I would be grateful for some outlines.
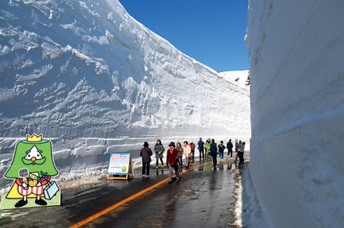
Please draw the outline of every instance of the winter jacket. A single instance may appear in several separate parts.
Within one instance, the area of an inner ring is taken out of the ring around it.
[[[244,152],[245,146],[244,144],[239,144],[239,152]]]
[[[195,145],[192,141],[189,145],[192,153],[195,151]]]
[[[228,151],[232,151],[233,147],[233,146],[232,142],[228,142],[227,145]]]
[[[235,152],[238,152],[239,150],[239,143],[235,143]]]
[[[182,157],[183,153],[183,148],[182,147],[178,147],[177,145],[176,149],[178,150],[178,157]]]
[[[205,151],[208,153],[210,153],[210,148],[211,142],[207,141],[206,140],[205,147]]]
[[[213,141],[210,145],[210,151],[212,156],[217,156],[217,144],[214,142]]]
[[[221,142],[218,146],[219,152],[222,153],[224,152],[225,147]]]
[[[163,158],[163,153],[165,150],[164,146],[161,144],[155,144],[154,150],[156,154],[156,157],[159,158]]]
[[[178,150],[174,148],[173,147],[172,151],[170,147],[167,151],[167,155],[166,162],[167,165],[170,164],[173,166],[177,164],[178,152]]]
[[[204,143],[201,139],[198,143],[198,147],[200,150],[204,150]]]
[[[142,148],[140,152],[140,156],[142,157],[142,162],[147,163],[149,163],[151,160],[150,156],[152,155],[152,152],[150,148],[149,147],[146,147]]]
[[[191,157],[191,148],[189,144],[187,144],[184,148],[184,153],[186,157]]]

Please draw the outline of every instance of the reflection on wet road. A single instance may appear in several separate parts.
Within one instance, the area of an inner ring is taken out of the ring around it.
[[[30,208],[11,213],[20,214],[15,220],[3,227],[18,227],[23,226],[28,227],[67,227],[75,225],[79,222],[85,221],[85,227],[200,227],[228,227],[233,220],[230,210],[233,201],[234,179],[236,170],[231,161],[225,160],[219,163],[217,170],[213,171],[211,161],[201,162],[195,162],[192,169],[182,174],[182,181],[178,183],[167,184],[168,171],[160,169],[157,173],[153,168],[150,179],[137,177],[129,181],[117,181],[105,182],[82,191],[66,192],[63,201],[63,205],[59,207],[35,208]]]

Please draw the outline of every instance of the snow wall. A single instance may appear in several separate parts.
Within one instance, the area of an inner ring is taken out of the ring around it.
[[[231,138],[250,139],[250,124],[249,89],[240,87],[223,78],[215,71],[182,53],[165,40],[151,31],[131,17],[117,0],[86,0],[82,1],[68,0],[5,0],[0,2],[0,159],[0,193],[13,182],[2,177],[11,162],[16,142],[26,139],[26,134],[42,133],[46,139],[52,140],[54,157],[62,184],[69,180],[74,180],[73,184],[79,184],[82,177],[86,177],[85,183],[93,176],[98,177],[108,165],[108,153],[130,151],[136,158],[145,140],[153,146],[159,137],[166,147],[170,141],[196,140],[201,136],[227,141]]]
[[[265,217],[271,227],[342,227],[344,223],[344,155],[341,151],[344,137],[344,66],[344,28],[341,24],[344,20],[344,2],[339,0],[327,1],[319,0],[287,1],[265,0],[249,0],[249,22],[246,42],[249,50],[251,77],[251,123],[252,129],[250,170]]]

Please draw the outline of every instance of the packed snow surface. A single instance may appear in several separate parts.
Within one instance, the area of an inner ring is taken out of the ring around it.
[[[249,84],[250,84],[249,75],[249,71],[247,70],[242,70],[238,71],[231,71],[221,72],[220,71],[219,76],[225,79],[233,84],[238,86],[244,89],[248,90],[250,89]]]
[[[148,141],[152,147],[159,137],[167,148],[169,141],[197,140],[201,136],[227,141],[231,138],[250,139],[250,123],[249,90],[227,80],[212,69],[182,53],[165,40],[152,32],[129,15],[117,0],[86,0],[82,1],[66,0],[6,0],[0,2],[0,125],[0,154],[1,158],[0,177],[4,174],[11,162],[16,142],[25,139],[26,134],[42,133],[46,139],[52,140],[54,157],[59,173],[59,180],[73,180],[77,183],[79,177],[98,176],[108,164],[108,153],[130,151],[136,158],[144,141]],[[1,192],[9,186],[12,180],[0,178]]]
[[[251,121],[252,129],[250,170],[257,197],[262,206],[262,213],[269,227],[344,227],[344,168],[343,164],[344,156],[340,149],[343,145],[344,131],[342,124],[344,120],[344,67],[343,63],[344,43],[344,27],[342,27],[344,2],[339,0],[329,1],[316,0],[290,1],[260,0],[249,0],[249,22],[246,42],[249,50],[251,82]]]

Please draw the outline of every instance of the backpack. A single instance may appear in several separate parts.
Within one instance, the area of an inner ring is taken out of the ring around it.
[[[194,149],[194,144],[192,143],[190,143],[190,148],[192,152]]]

